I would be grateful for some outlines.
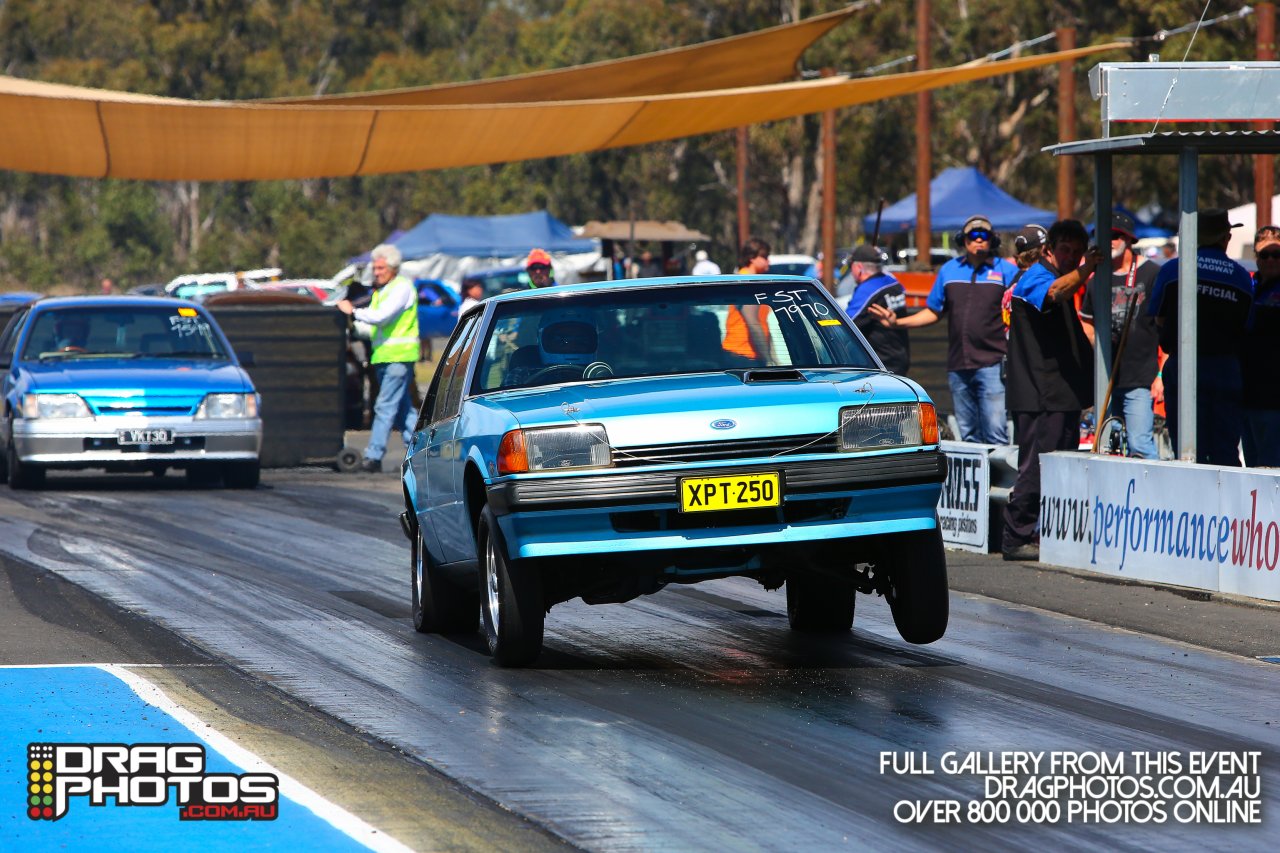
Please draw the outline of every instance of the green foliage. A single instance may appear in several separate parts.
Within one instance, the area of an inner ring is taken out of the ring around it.
[[[195,99],[243,99],[357,91],[484,78],[609,59],[752,31],[844,6],[843,0],[218,0],[8,0],[0,5],[0,58],[7,75]],[[726,262],[735,254],[736,206],[732,132],[550,160],[371,178],[205,185],[83,180],[0,173],[0,284],[45,288],[60,284],[88,288],[106,274],[127,286],[192,271],[281,265],[292,276],[326,276],[397,227],[407,227],[432,212],[479,214],[519,212],[544,207],[568,222],[629,218],[677,219],[714,237],[714,254]],[[933,97],[933,169],[976,164],[1014,195],[1039,206],[1056,207],[1056,163],[1039,149],[1057,141],[1057,69],[1049,68],[938,91]],[[1076,0],[933,0],[931,64],[937,67],[965,62],[1064,25],[1076,26],[1078,44],[1153,33],[1198,19],[1203,0],[1118,0],[1105,4]],[[840,111],[838,118],[838,241],[848,245],[880,196],[892,201],[915,190],[915,99],[911,96]],[[749,201],[752,229],[781,250],[814,250],[817,235],[819,116],[751,126]],[[906,0],[886,0],[858,13],[810,49],[800,65],[853,73],[914,52],[915,4]],[[1177,202],[1173,162],[1131,157],[1116,163],[1116,198],[1134,207]],[[1252,196],[1252,163],[1247,157],[1215,157],[1202,161],[1203,203],[1236,205]],[[1248,17],[1197,34],[1190,59],[1250,59],[1254,53],[1254,20]],[[1078,137],[1097,136],[1097,109],[1087,90],[1088,59],[1076,66]],[[1100,58],[1142,60],[1151,52],[1181,60],[1191,38],[1185,34]],[[1087,215],[1092,176],[1083,164],[1076,168],[1078,215]]]

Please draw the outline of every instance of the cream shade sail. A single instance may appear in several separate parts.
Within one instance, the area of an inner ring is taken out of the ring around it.
[[[735,88],[792,80],[796,75],[796,65],[806,48],[867,4],[858,2],[843,9],[788,24],[708,42],[629,57],[493,79],[401,89],[300,98],[269,99],[260,103],[352,105],[372,106],[457,105],[582,100]]]
[[[0,169],[82,177],[204,181],[267,180],[364,175],[450,168],[567,155],[685,137],[856,105],[979,80],[1076,59],[1125,45],[1114,43],[1053,53],[870,78],[851,79],[840,77],[721,90],[632,97],[527,103],[409,106],[294,105],[253,102],[203,102],[114,92],[0,77],[0,110],[10,131],[0,136]]]

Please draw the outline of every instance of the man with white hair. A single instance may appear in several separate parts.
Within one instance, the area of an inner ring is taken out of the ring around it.
[[[415,364],[420,356],[417,302],[417,293],[411,281],[398,274],[403,255],[393,244],[381,244],[371,252],[374,292],[368,307],[356,309],[349,300],[339,301],[338,309],[371,327],[372,362],[379,381],[379,392],[374,407],[374,418],[361,469],[366,472],[380,472],[388,438],[393,427],[400,428],[406,446],[410,444],[415,418],[412,403],[412,386]]]
[[[706,250],[699,249],[696,253],[695,258],[696,262],[690,274],[697,276],[712,275],[720,275],[722,271],[719,265],[709,259],[709,256]]]

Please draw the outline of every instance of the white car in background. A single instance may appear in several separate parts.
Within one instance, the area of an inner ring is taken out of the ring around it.
[[[279,268],[262,268],[249,271],[190,274],[177,276],[164,287],[166,295],[173,297],[200,301],[211,294],[259,286],[280,279],[283,271]]]
[[[816,264],[816,257],[800,254],[774,254],[769,256],[769,275],[805,275],[811,267]]]

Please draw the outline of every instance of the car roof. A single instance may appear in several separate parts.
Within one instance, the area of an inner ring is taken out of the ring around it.
[[[779,263],[795,264],[802,263],[812,264],[816,263],[816,258],[810,255],[798,254],[771,254],[769,258],[770,264]]]
[[[814,280],[804,276],[763,274],[759,275],[683,276],[624,279],[562,285],[510,292],[489,297],[487,301],[498,302],[536,298],[548,295],[565,295],[637,288],[668,288],[688,285],[719,284],[739,285],[745,287],[767,283],[792,284],[812,284]]]
[[[109,296],[82,296],[48,297],[38,300],[33,307],[41,308],[48,307],[55,308],[72,306],[81,307],[138,307],[159,306],[168,308],[179,307],[199,307],[197,303],[188,300],[165,296],[125,295],[111,295]]]

